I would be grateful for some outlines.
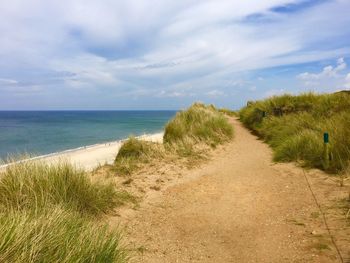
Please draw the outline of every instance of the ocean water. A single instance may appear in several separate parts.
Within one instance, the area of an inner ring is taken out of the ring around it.
[[[126,138],[130,135],[138,135],[161,132],[167,122],[175,115],[176,111],[0,111],[0,159],[5,159],[9,156],[18,155],[25,153],[29,153],[35,155],[40,155],[52,153],[94,144],[118,140]]]

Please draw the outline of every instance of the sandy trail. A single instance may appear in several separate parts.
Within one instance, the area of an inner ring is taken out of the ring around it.
[[[197,169],[189,171],[184,176],[185,180],[162,190],[155,195],[149,195],[138,210],[123,214],[111,220],[125,225],[127,239],[138,251],[132,262],[327,262],[340,262],[335,249],[329,238],[321,217],[313,215],[319,212],[306,183],[302,170],[292,164],[272,164],[272,153],[270,148],[250,133],[236,120],[232,120],[235,130],[235,139],[216,154],[211,161]],[[323,249],[324,244],[327,248]]]
[[[114,160],[124,140],[119,140],[121,141],[117,141],[89,146],[57,153],[45,156],[41,156],[32,158],[33,159],[40,159],[45,161],[49,163],[56,163],[62,160],[67,161],[87,171],[91,171],[99,165],[109,164],[113,163]],[[161,143],[163,139],[163,133],[157,133],[153,134],[138,136],[139,139],[148,141],[157,142]],[[7,165],[0,166],[0,171],[4,169]]]

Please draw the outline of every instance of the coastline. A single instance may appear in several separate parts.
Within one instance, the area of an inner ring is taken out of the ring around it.
[[[17,162],[0,165],[0,171],[4,170],[8,166],[17,163],[33,160],[43,160],[51,164],[56,163],[62,160],[70,162],[78,167],[88,171],[92,170],[101,164],[112,164],[123,142],[128,138],[119,140],[91,145],[84,146],[63,151],[59,152],[36,156],[28,159],[21,160]],[[135,137],[141,140],[144,140],[153,142],[162,143],[163,139],[164,132],[157,132],[159,133],[147,134]]]

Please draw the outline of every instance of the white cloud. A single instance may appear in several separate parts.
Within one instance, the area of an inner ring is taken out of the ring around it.
[[[165,98],[176,98],[187,97],[191,97],[195,95],[194,93],[182,91],[183,90],[177,91],[169,91],[161,90],[160,92],[156,92],[156,97]],[[144,94],[145,96],[149,95],[149,92],[147,92]]]
[[[266,91],[264,95],[264,97],[269,97],[279,95],[285,94],[286,92],[286,90],[284,89],[271,89],[267,91]]]
[[[223,96],[224,94],[222,91],[216,89],[206,92],[207,95],[211,97],[216,97]]]
[[[53,88],[42,84],[47,73],[68,72],[70,77],[60,79],[56,88],[71,88],[107,90],[116,94],[138,95],[147,96],[147,89],[151,98],[157,92],[162,96],[172,98],[189,95],[188,87],[193,86],[196,90],[193,94],[206,96],[211,95],[206,93],[217,90],[216,97],[220,93],[228,94],[227,90],[250,90],[260,92],[257,83],[237,83],[244,77],[246,72],[274,67],[333,59],[350,53],[348,38],[350,18],[350,2],[342,0],[322,2],[299,12],[285,13],[277,13],[270,10],[274,7],[301,4],[301,0],[258,0],[240,1],[224,0],[220,1],[208,0],[199,1],[191,0],[150,0],[146,1],[132,0],[79,0],[73,1],[14,0],[0,2],[0,72],[11,72],[7,76],[19,76],[28,82],[35,82],[46,89]],[[341,57],[336,65],[326,67],[319,73],[306,72],[298,77],[305,82],[314,82],[324,78],[338,78],[346,68],[346,62]],[[334,45],[341,38],[345,44]]]
[[[345,83],[344,88],[350,90],[350,73],[348,73],[345,79]]]
[[[18,82],[18,81],[11,79],[4,78],[0,78],[0,84],[17,84]]]
[[[347,65],[344,58],[339,58],[335,66],[329,65],[323,68],[322,72],[317,73],[313,73],[305,72],[298,75],[297,78],[302,81],[305,86],[309,87],[313,87],[317,88],[321,90],[328,85],[327,90],[332,91],[341,89],[344,85],[345,88],[347,86],[348,78],[344,72],[347,67]]]
[[[335,78],[339,76],[338,74],[346,68],[347,66],[344,60],[344,58],[340,58],[337,60],[337,64],[334,68],[332,65],[329,65],[323,68],[322,72],[318,73],[313,73],[305,72],[298,75],[298,77],[299,79],[307,81],[318,80],[325,78]]]

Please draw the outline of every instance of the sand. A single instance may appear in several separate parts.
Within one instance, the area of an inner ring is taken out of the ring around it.
[[[110,225],[125,226],[125,238],[135,251],[131,262],[153,263],[174,262],[223,262],[264,262],[268,263],[293,262],[317,263],[342,262],[325,226],[321,212],[314,199],[301,168],[292,163],[272,163],[272,150],[242,126],[238,120],[232,120],[235,130],[235,138],[223,147],[219,147],[212,155],[211,160],[194,169],[178,171],[179,167],[175,164],[162,164],[157,172],[148,172],[146,168],[138,175],[132,175],[133,181],[124,187],[143,190],[144,196],[143,202],[136,208],[119,211],[116,216],[110,218]],[[350,262],[350,230],[345,221],[345,210],[339,207],[339,202],[347,197],[347,188],[338,186],[337,179],[317,170],[310,170],[305,172],[315,195],[326,216],[328,224],[345,262]]]
[[[57,162],[61,160],[68,161],[80,168],[90,171],[97,167],[98,165],[109,164],[113,163],[114,160],[124,140],[115,141],[107,143],[88,146],[57,153],[31,158],[33,160],[40,159],[52,164]],[[163,133],[157,133],[155,134],[143,135],[138,137],[139,139],[149,141],[157,142],[161,143],[163,139]],[[8,164],[0,166],[0,171],[7,167],[7,166],[11,164]]]

